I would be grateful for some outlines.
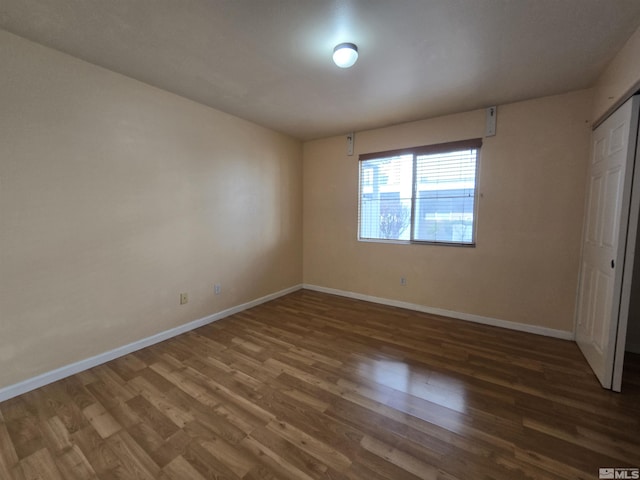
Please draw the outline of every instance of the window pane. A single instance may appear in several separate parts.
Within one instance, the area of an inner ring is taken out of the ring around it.
[[[416,159],[416,199],[414,221],[414,240],[438,242],[473,243],[473,232],[477,149],[427,155],[419,155]]]
[[[413,155],[403,155],[394,157],[369,160],[360,162],[360,173],[359,238],[366,239],[409,240],[410,234],[413,162]]]

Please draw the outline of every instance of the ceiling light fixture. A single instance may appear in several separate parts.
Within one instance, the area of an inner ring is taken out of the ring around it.
[[[352,43],[341,43],[334,48],[333,56],[333,60],[336,65],[341,68],[348,68],[354,65],[358,58],[358,50],[356,45]]]

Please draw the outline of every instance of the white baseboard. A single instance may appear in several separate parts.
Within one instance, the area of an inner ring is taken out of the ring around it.
[[[302,285],[295,286],[273,293],[251,301],[162,332],[74,363],[59,368],[39,375],[23,381],[0,389],[0,401],[4,401],[56,381],[149,346],[240,312],[275,299],[301,289]]]
[[[467,313],[453,311],[395,300],[325,287],[309,284],[303,284],[303,288],[320,292],[332,294],[396,307],[468,321],[481,324],[493,326],[540,335],[567,340],[574,340],[575,336],[573,332],[526,324],[509,321]]]
[[[640,344],[635,344],[631,343],[626,345],[625,351],[637,354],[640,354]]]

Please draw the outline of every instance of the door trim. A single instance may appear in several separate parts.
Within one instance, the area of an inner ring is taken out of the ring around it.
[[[627,227],[624,249],[622,259],[622,273],[619,302],[620,306],[618,317],[613,367],[612,390],[617,392],[621,391],[628,319],[631,297],[631,290],[637,238],[639,216],[640,212],[640,166],[636,160],[640,147],[640,95],[635,95],[633,99],[630,138],[637,138],[634,146],[629,148],[627,168],[632,168],[629,175],[631,179],[629,207],[626,213]]]

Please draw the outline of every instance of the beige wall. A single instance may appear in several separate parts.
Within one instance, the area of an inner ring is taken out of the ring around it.
[[[301,283],[301,189],[302,173],[301,144],[285,136],[32,43],[0,30],[0,273],[0,388],[285,288]],[[179,292],[189,292],[189,304],[179,307]],[[222,283],[222,295],[213,296],[213,283]]]
[[[625,96],[633,93],[630,89],[639,87],[640,77],[640,26],[613,59],[603,72],[598,79],[594,88],[594,98],[592,120],[597,121],[611,108],[622,100],[626,100]]]
[[[358,154],[479,137],[484,133],[484,111],[476,111],[357,133],[355,140],[356,151],[353,157],[346,156],[346,142],[343,136],[304,143],[304,283],[456,311],[572,332],[583,213],[584,189],[590,130],[591,90],[584,90],[567,94],[500,106],[498,110],[497,136],[485,139],[481,154],[479,188],[480,194],[476,248],[370,243],[357,241]],[[407,286],[400,286],[400,276],[407,277]]]

